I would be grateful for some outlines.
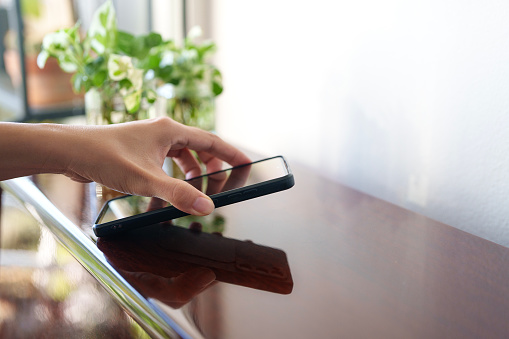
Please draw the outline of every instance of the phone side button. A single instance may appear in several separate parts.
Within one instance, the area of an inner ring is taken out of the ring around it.
[[[246,191],[242,194],[244,195],[248,195],[257,194],[255,193],[259,190],[255,189],[251,189]]]
[[[237,199],[241,197],[242,195],[242,193],[236,193],[229,195],[228,198],[231,199]]]

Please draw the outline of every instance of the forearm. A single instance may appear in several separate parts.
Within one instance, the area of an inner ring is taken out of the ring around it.
[[[72,135],[69,126],[50,124],[0,123],[0,180],[4,180],[17,177],[43,173],[64,173],[67,160],[66,149],[71,146],[69,143],[69,136]]]

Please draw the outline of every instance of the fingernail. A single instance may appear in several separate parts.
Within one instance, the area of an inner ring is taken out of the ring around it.
[[[209,199],[202,197],[198,197],[195,201],[192,206],[194,210],[201,214],[206,215],[210,214],[214,209],[214,205],[211,199]]]

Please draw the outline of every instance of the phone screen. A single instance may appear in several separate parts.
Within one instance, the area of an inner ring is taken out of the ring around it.
[[[289,175],[289,170],[285,161],[282,157],[274,157],[249,164],[220,171],[187,180],[187,182],[208,195],[212,195],[220,193],[232,191],[231,193],[235,195],[235,191],[241,189],[246,192],[251,185],[254,192],[260,184],[284,177]],[[159,209],[170,206],[169,203],[161,199],[148,197],[134,196],[126,196],[111,200],[107,203],[95,224],[101,224]]]

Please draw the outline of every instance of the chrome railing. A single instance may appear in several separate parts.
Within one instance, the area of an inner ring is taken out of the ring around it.
[[[181,337],[186,338],[190,337],[185,331],[153,302],[140,294],[109,264],[101,251],[96,247],[95,243],[61,212],[35,185],[29,178],[17,178],[0,182],[2,188],[20,201],[28,211],[32,215],[43,225],[48,228],[55,237],[108,292],[133,319],[151,336],[157,338],[170,338]]]

